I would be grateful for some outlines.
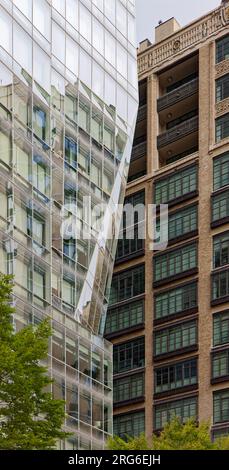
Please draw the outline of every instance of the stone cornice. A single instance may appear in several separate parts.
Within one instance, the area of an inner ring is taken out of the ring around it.
[[[229,6],[222,7],[221,6],[195,22],[183,28],[165,40],[160,43],[152,45],[138,54],[138,69],[139,77],[147,73],[151,70],[161,66],[172,58],[177,56],[190,48],[198,46],[202,42],[210,38],[225,28],[225,26],[229,25]]]

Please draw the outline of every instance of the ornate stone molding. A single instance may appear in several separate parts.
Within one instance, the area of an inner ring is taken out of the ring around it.
[[[226,60],[225,60],[216,65],[216,78],[218,78],[224,75],[225,74],[229,73],[229,59],[228,59]]]
[[[176,33],[171,37],[157,45],[157,44],[150,47],[144,52],[139,54],[138,61],[138,72],[140,76],[149,70],[162,64],[174,56],[188,49],[197,45],[203,41],[209,38],[229,24],[229,3],[224,7],[222,6],[198,21]]]
[[[216,117],[218,117],[229,112],[229,98],[226,99],[216,104],[215,109]]]

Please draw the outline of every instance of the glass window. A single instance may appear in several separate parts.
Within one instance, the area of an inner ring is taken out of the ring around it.
[[[75,75],[79,74],[78,73],[78,46],[70,37],[66,36],[66,67]]]
[[[114,24],[115,24],[115,2],[112,0],[106,0],[104,3],[105,13],[106,17]]]
[[[197,230],[198,226],[198,210],[196,205],[194,206],[188,207],[179,211],[173,214],[169,215],[168,228],[168,239],[170,240],[189,234]],[[157,231],[160,231],[160,219],[157,222]],[[163,227],[162,230],[163,232]]]
[[[105,33],[105,58],[114,68],[116,64],[116,41],[114,37],[107,31]]]
[[[216,222],[225,219],[229,216],[229,190],[214,196],[212,200],[212,222]]]
[[[73,281],[69,279],[64,278],[62,284],[62,297],[63,301],[70,305],[74,306],[75,304],[75,285]]]
[[[144,367],[145,363],[145,343],[144,336],[133,341],[125,342],[127,343],[119,344],[114,346],[113,355],[113,360],[114,374],[117,374],[126,371],[139,368]]]
[[[34,132],[36,135],[38,137],[43,141],[49,140],[48,131],[48,126],[46,112],[38,106],[34,106],[33,109],[33,128]]]
[[[229,233],[227,232],[225,233],[214,237],[213,246],[213,267],[216,268],[224,266],[228,264],[229,264]]]
[[[50,7],[46,1],[44,0],[33,0],[33,22],[34,26],[38,29],[45,38],[50,41],[50,17],[51,19],[50,11]]]
[[[77,143],[72,138],[65,136],[65,162],[72,167],[76,169],[77,165]]]
[[[229,153],[225,153],[219,157],[215,158],[213,163],[214,169],[214,190],[220,189],[221,188],[229,184]]]
[[[0,160],[7,164],[8,165],[10,165],[11,161],[11,151],[12,145],[10,136],[9,136],[4,133],[0,131]]]
[[[92,60],[90,56],[85,52],[84,53],[83,49],[80,49],[80,80],[86,85],[90,88],[91,88],[91,83],[92,65]]]
[[[197,267],[197,244],[191,244],[178,249],[166,254],[159,255],[154,257],[154,282],[161,281],[168,278],[188,271]]]
[[[166,292],[155,295],[155,318],[158,319],[173,315],[190,310],[197,307],[197,283],[191,283],[179,288],[173,289]]]
[[[80,127],[88,133],[90,132],[90,109],[89,105],[80,100],[79,105],[79,117],[78,115],[79,127]]]
[[[217,273],[212,276],[212,299],[213,301],[222,299],[222,301],[226,301],[229,294],[229,271],[228,270],[221,272]]]
[[[93,45],[96,50],[102,55],[104,55],[104,26],[98,21],[94,18],[93,19]]]
[[[192,397],[194,398],[189,398],[175,401],[155,406],[154,421],[154,429],[159,431],[163,429],[165,425],[169,422],[176,416],[184,423],[188,420],[192,418],[197,419],[198,415],[197,402],[197,397]]]
[[[197,167],[193,166],[180,171],[176,172],[164,179],[156,181],[154,188],[154,203],[159,205],[168,203],[178,198],[185,196],[194,192],[197,190]]]
[[[33,215],[29,212],[27,216],[27,231],[28,235],[32,237],[34,241],[40,245],[40,246],[44,246],[45,244],[45,222],[44,220],[39,214],[35,213]]]
[[[34,48],[33,59],[34,63],[33,66],[34,77],[38,84],[42,86],[50,95],[51,92],[50,88],[51,78],[51,74],[50,59],[48,55],[38,46],[34,43]]]
[[[121,379],[114,380],[114,403],[125,402],[123,401],[134,400],[143,397],[145,392],[144,389],[144,378],[145,380],[144,374],[138,374],[132,376]]]
[[[140,325],[144,323],[144,301],[142,300],[140,301],[131,303],[118,308],[108,310],[105,333],[108,335],[114,333],[133,327]]]
[[[52,51],[55,56],[64,64],[65,64],[65,33],[53,20],[52,25]]]
[[[14,23],[14,29],[13,27],[14,37],[14,56],[17,62],[31,75],[32,73],[32,41],[30,36],[16,23]]]
[[[15,151],[16,169],[17,173],[28,181],[29,179],[30,174],[29,163],[31,166],[30,161],[30,155],[22,149],[16,145],[15,144],[14,151]]]
[[[31,0],[13,0],[17,8],[26,16],[30,19],[32,18],[32,4]]]
[[[90,44],[91,42],[91,14],[87,8],[85,7],[80,3],[80,33]]]
[[[228,35],[216,42],[216,63],[218,63],[229,58],[229,37]]]
[[[113,277],[110,295],[110,304],[113,304],[129,298],[131,298],[144,293],[145,291],[145,271],[144,266],[140,266],[132,269],[119,274],[115,274]]]
[[[118,44],[117,47],[117,69],[120,74],[124,77],[127,78],[127,52],[122,46]]]
[[[229,97],[229,74],[228,74],[217,80],[216,81],[216,101],[217,103]]]
[[[218,353],[214,353],[212,357],[212,375],[213,379],[219,378],[221,377],[225,377],[229,375],[229,350]]]
[[[116,25],[118,29],[123,35],[125,37],[127,37],[127,9],[123,6],[119,0],[117,0],[116,5]]]
[[[0,46],[2,46],[7,52],[11,54],[12,52],[12,20],[10,16],[6,13],[4,9],[0,7]]]
[[[145,432],[145,413],[141,411],[142,412],[134,412],[136,413],[118,415],[114,416],[114,435],[119,437],[125,440],[128,436],[133,437],[137,437],[141,434]]]
[[[165,329],[155,332],[154,337],[154,353],[156,357],[160,355],[169,353],[184,348],[196,345],[197,343],[197,324],[194,320],[194,322],[187,322],[177,326]]]
[[[215,424],[221,423],[229,421],[229,390],[225,390],[219,391],[214,393],[214,411],[213,415],[214,423]]]
[[[61,16],[65,17],[65,1],[61,0],[52,0],[52,5],[61,15]]]
[[[229,311],[225,311],[227,312],[218,313],[214,315],[213,324],[213,338],[214,346],[225,345],[223,344],[229,343]]]
[[[155,371],[155,393],[161,393],[180,388],[187,386],[193,385],[197,384],[197,359],[193,359],[171,365],[158,368]]]
[[[229,113],[228,113],[224,115],[223,116],[216,119],[216,142],[218,142],[228,137],[229,137]]]
[[[44,162],[38,157],[37,158],[35,154],[34,156],[33,165],[33,184],[36,189],[41,193],[44,194],[48,194],[49,182],[49,174],[48,169]]]
[[[78,29],[78,0],[66,0],[66,20],[76,29]]]

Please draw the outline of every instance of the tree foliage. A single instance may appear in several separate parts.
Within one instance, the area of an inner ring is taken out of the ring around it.
[[[68,435],[61,430],[65,415],[63,400],[53,400],[51,393],[47,391],[51,381],[47,373],[47,368],[41,365],[39,361],[46,360],[48,352],[48,343],[51,332],[49,321],[45,320],[36,327],[28,326],[15,333],[13,328],[12,317],[16,310],[12,307],[12,296],[13,282],[12,277],[0,274],[0,449],[22,449],[26,450],[51,449],[55,448],[56,440],[64,438]]]
[[[108,442],[108,449],[113,450],[156,450],[160,451],[165,450],[229,450],[229,437],[225,437],[217,439],[213,442],[210,435],[210,428],[208,424],[203,423],[198,426],[195,421],[191,419],[184,424],[175,416],[164,428],[164,429],[159,436],[153,435],[151,443],[148,443],[146,438],[143,434],[139,437],[135,438],[131,438],[127,436],[125,441],[118,437],[110,438]]]

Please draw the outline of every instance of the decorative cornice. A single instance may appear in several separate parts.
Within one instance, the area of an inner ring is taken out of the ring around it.
[[[140,52],[138,58],[138,72],[140,77],[151,69],[158,67],[173,57],[187,50],[191,47],[194,47],[217,33],[229,24],[229,5],[225,6],[222,6],[195,22],[172,35],[168,39],[161,42],[161,43],[152,45],[143,52]]]
[[[216,110],[215,108],[216,117],[218,117],[224,114],[229,112],[229,98],[226,99],[216,104]]]

